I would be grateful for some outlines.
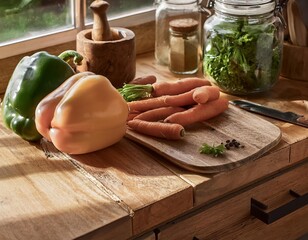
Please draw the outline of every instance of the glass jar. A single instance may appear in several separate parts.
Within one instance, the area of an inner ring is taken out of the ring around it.
[[[198,32],[199,22],[191,18],[186,18],[184,19],[178,19],[170,21],[170,38],[169,42],[170,46],[169,57],[169,68],[171,72],[178,74],[193,74],[198,71],[199,59],[199,34]]]
[[[237,95],[244,95],[254,93],[267,91],[276,83],[279,77],[281,67],[284,29],[281,20],[275,15],[276,3],[274,0],[258,0],[254,1],[246,0],[216,0],[214,3],[214,14],[205,21],[204,26],[203,63],[203,73],[216,85],[224,92]]]
[[[162,65],[169,65],[169,23],[171,20],[183,18],[191,18],[199,22],[200,22],[200,16],[199,5],[198,0],[156,0],[157,7],[156,12],[155,45],[155,57],[158,63]],[[200,31],[200,27],[198,27],[198,31]]]

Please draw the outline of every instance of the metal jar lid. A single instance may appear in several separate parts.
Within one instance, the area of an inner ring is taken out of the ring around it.
[[[199,3],[200,0],[155,0],[154,3],[155,4],[157,5],[164,2],[167,3],[171,4],[180,5],[192,4],[196,3],[200,4]]]
[[[215,0],[214,2],[214,9],[220,12],[228,14],[237,15],[259,15],[269,13],[274,11],[276,7],[276,3],[275,0],[254,0],[256,1],[248,0]]]

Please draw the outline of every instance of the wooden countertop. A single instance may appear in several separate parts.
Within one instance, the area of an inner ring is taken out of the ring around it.
[[[157,154],[125,138],[118,143],[111,147],[100,151],[80,156],[68,156],[61,153],[44,142],[40,144],[31,144],[19,138],[0,124],[0,239],[57,239],[88,238],[102,236],[106,239],[126,239],[143,233],[160,224],[175,218],[190,210],[217,200],[275,172],[282,170],[308,157],[308,129],[268,118],[265,118],[279,127],[282,132],[282,140],[275,148],[257,160],[230,171],[216,174],[196,174],[178,167],[170,163]],[[308,101],[308,82],[281,78],[274,88],[268,93],[246,98],[266,105],[284,110],[292,110],[302,114],[307,114],[308,110],[304,103]],[[138,56],[136,77],[154,73],[159,80],[176,80],[179,76],[171,75],[167,68],[156,64],[152,52]],[[225,95],[229,100],[237,97]]]

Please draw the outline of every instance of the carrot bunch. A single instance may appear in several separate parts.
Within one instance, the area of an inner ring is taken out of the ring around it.
[[[184,78],[175,82],[157,82],[153,75],[138,79],[138,84],[130,83],[126,97],[136,95],[133,89],[137,89],[137,95],[142,96],[141,99],[133,98],[134,100],[128,100],[129,114],[127,121],[128,127],[137,132],[156,137],[168,139],[181,139],[185,134],[185,127],[194,123],[204,121],[223,113],[228,107],[228,100],[220,97],[220,92],[218,87],[212,85],[208,80],[194,77],[190,78]],[[141,89],[145,89],[146,93],[140,94]],[[151,83],[146,82],[151,79]]]

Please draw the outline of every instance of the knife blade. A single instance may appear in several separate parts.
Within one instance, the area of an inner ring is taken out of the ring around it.
[[[308,119],[305,119],[305,117],[296,113],[288,111],[289,112],[284,112],[279,110],[267,107],[263,105],[245,100],[233,100],[229,102],[231,104],[238,107],[246,110],[252,112],[260,114],[269,117],[287,122],[301,126],[308,128]]]

